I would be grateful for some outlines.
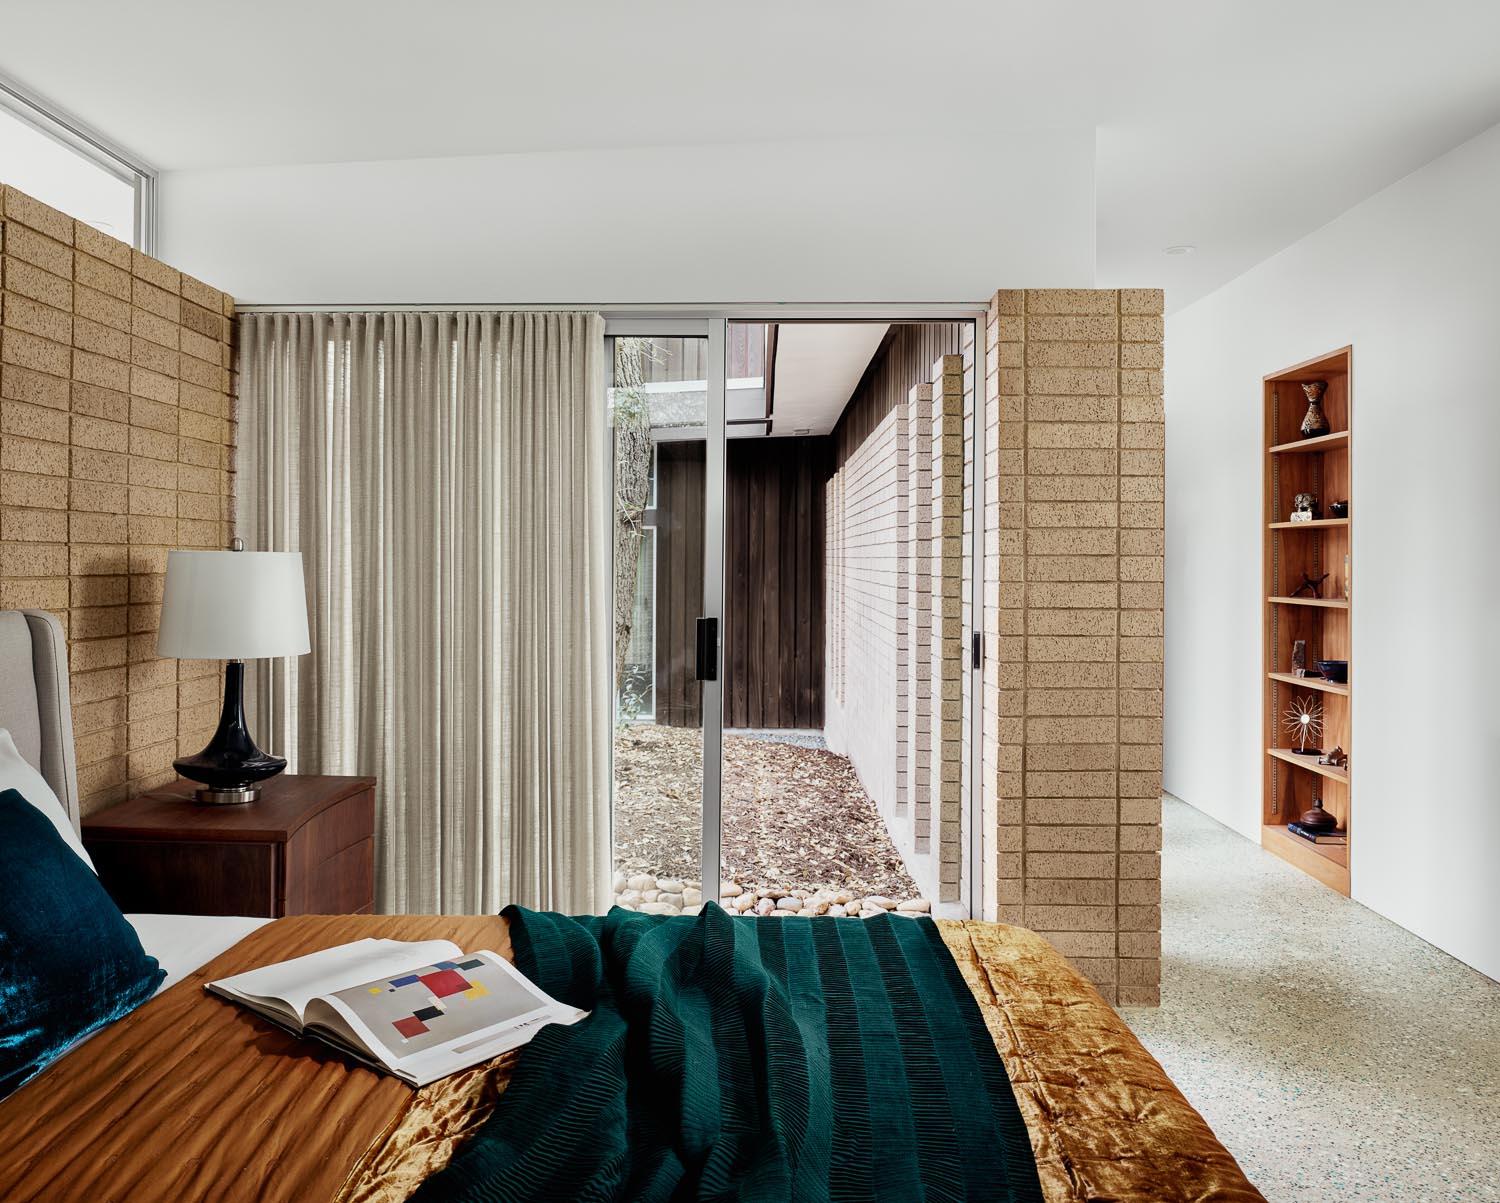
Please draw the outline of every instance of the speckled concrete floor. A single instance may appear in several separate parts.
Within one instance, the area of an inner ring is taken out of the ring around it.
[[[1386,1203],[1500,1200],[1500,986],[1356,903],[1350,902],[1179,800],[1168,798],[1164,810],[1163,897],[1163,1004],[1159,1009],[1125,1008],[1122,1014],[1271,1203],[1341,1200]]]

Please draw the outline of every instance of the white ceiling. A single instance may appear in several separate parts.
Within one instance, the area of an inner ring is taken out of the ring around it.
[[[357,5],[266,0],[233,6],[174,0],[5,0],[0,68],[166,170],[861,136],[1095,128],[1099,284],[1165,285],[1178,306],[1224,282],[1410,170],[1500,120],[1500,5],[1488,0],[1051,0],[927,0],[761,0],[753,5],[705,4],[698,0],[576,0],[573,4],[365,0]],[[891,164],[941,185],[943,161]],[[1028,162],[1007,164],[1010,188],[1027,188]],[[1164,246],[1196,243],[1196,255],[1168,259]],[[982,221],[986,198],[974,196],[973,211]]]
[[[781,323],[777,329],[773,403],[773,437],[792,436],[800,432],[814,436],[830,433],[888,329],[888,324],[869,322],[841,324],[823,323]]]

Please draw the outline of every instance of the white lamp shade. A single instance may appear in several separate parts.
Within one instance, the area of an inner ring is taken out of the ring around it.
[[[239,660],[300,655],[310,651],[301,553],[289,552],[207,551],[176,550],[169,552],[157,648],[160,656],[189,659],[222,659]]]

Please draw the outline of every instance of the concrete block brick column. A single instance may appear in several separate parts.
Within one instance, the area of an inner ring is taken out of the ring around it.
[[[982,806],[994,822],[993,915],[1045,934],[1112,1002],[1152,1005],[1160,999],[1160,812],[1163,562],[1162,296],[1159,290],[1011,290],[996,294],[988,314],[985,407],[987,464],[985,629],[990,650],[983,691],[987,795]]]

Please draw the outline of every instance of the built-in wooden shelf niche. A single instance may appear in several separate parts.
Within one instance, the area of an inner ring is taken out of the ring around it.
[[[1346,348],[1264,377],[1264,629],[1263,728],[1264,768],[1262,845],[1343,894],[1350,893],[1350,859],[1354,845],[1350,769],[1317,764],[1317,757],[1291,751],[1297,742],[1283,729],[1284,714],[1300,699],[1319,705],[1323,721],[1322,749],[1341,747],[1354,763],[1350,726],[1352,691],[1357,671],[1350,652],[1352,597],[1352,523],[1357,514],[1351,489],[1352,348]],[[1347,844],[1316,844],[1289,832],[1286,827],[1317,799],[1337,820]],[[1347,684],[1294,675],[1292,650],[1299,639],[1306,642],[1306,669],[1314,671],[1317,660],[1350,660]],[[1326,381],[1322,407],[1331,428],[1329,434],[1304,439],[1299,430],[1309,407],[1303,382]],[[1291,522],[1295,495],[1304,491],[1317,497],[1317,518],[1311,522]],[[1333,501],[1349,501],[1348,516],[1335,518],[1329,510]],[[1321,581],[1316,598],[1301,588],[1305,575]]]

